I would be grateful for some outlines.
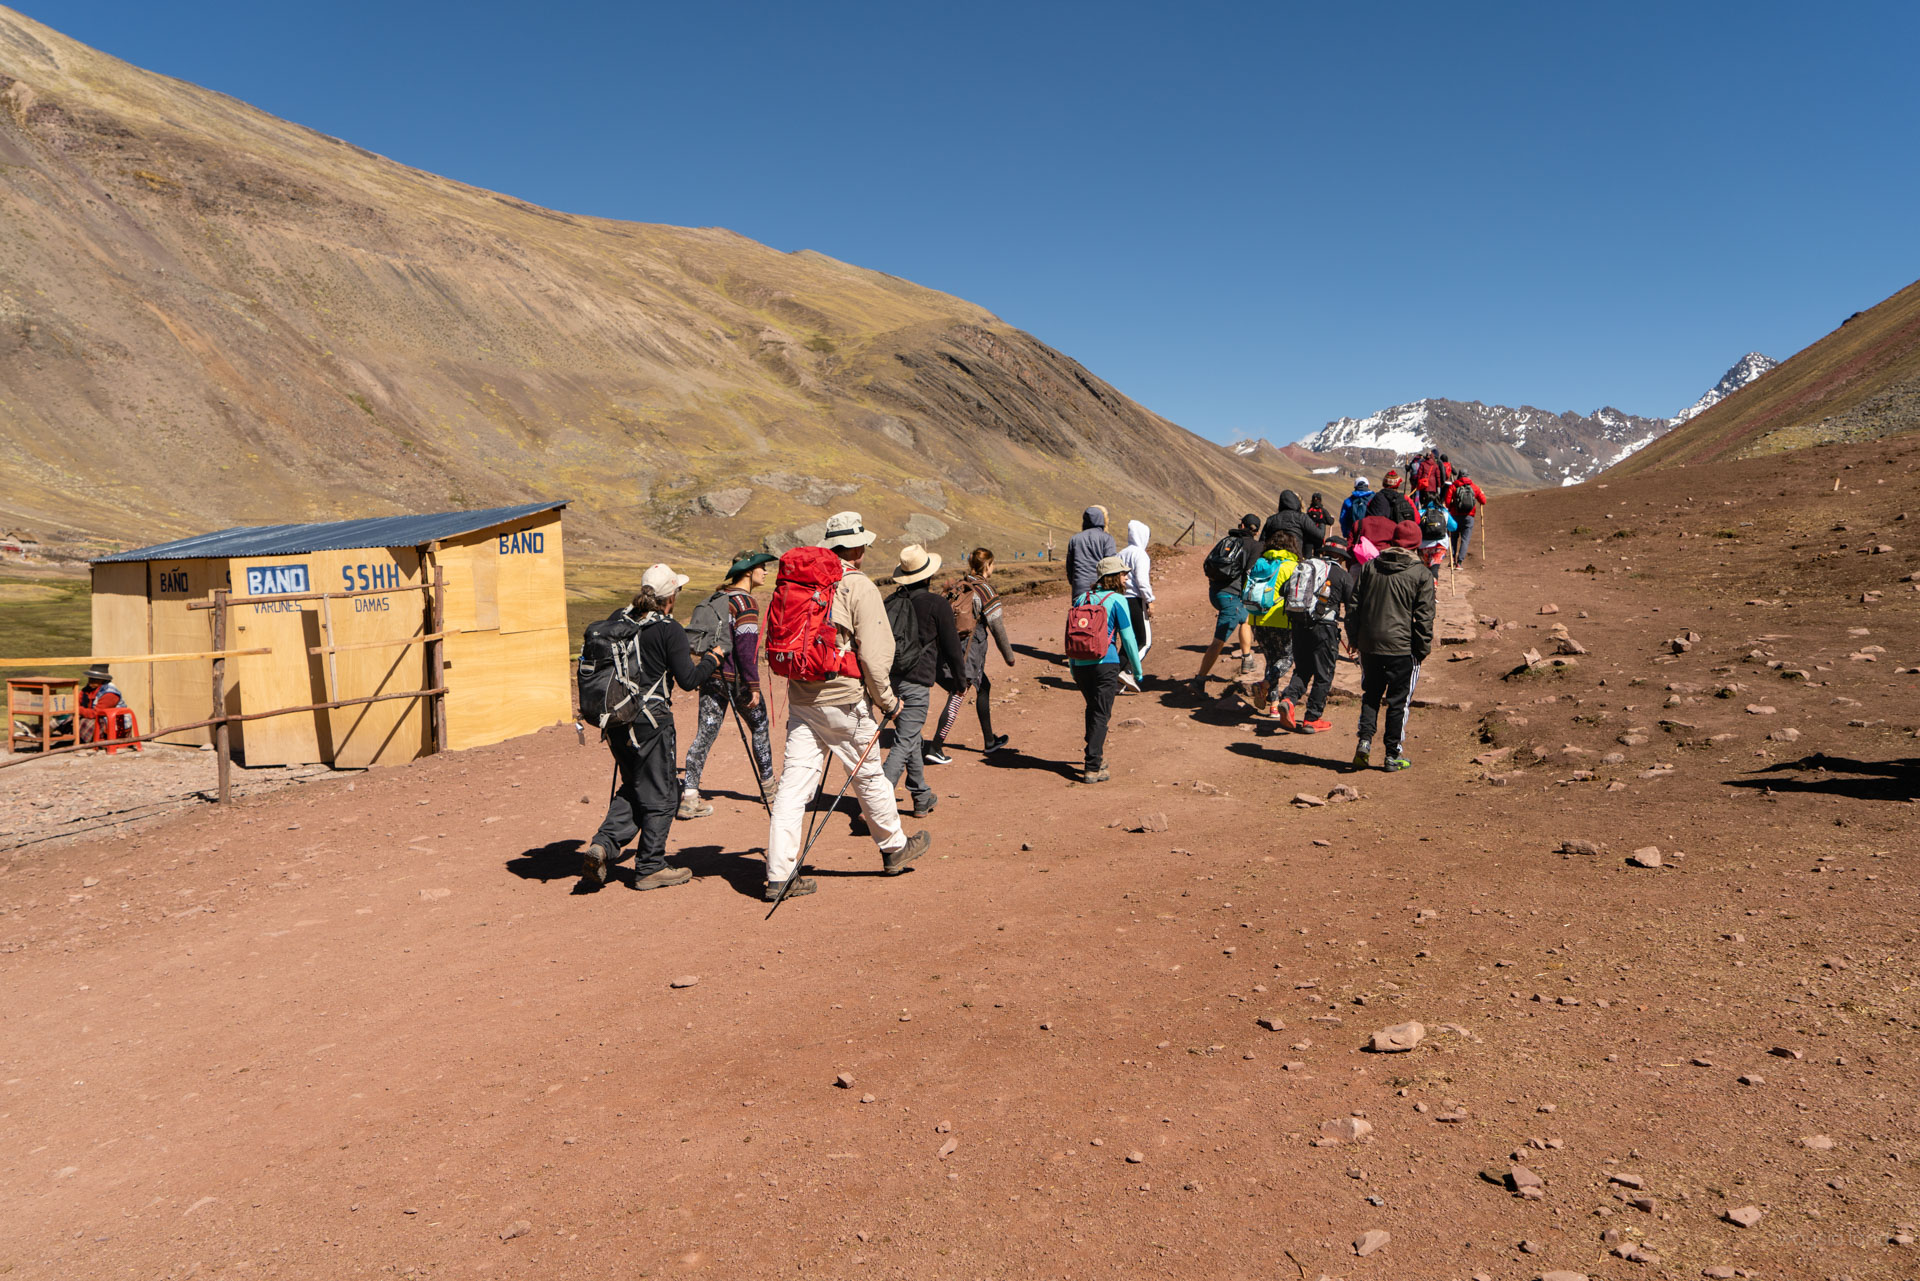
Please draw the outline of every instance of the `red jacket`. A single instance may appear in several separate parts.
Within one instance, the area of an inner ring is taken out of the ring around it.
[[[1475,497],[1477,504],[1483,505],[1487,501],[1486,497],[1475,482],[1468,478],[1463,478],[1448,485],[1444,501],[1450,511],[1453,504],[1454,491],[1463,485],[1470,489]]]

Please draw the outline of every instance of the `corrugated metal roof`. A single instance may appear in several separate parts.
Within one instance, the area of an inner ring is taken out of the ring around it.
[[[567,499],[492,509],[372,518],[331,522],[253,527],[237,527],[114,554],[95,560],[95,564],[163,560],[291,555],[323,551],[380,547],[412,547],[459,536],[567,505]]]

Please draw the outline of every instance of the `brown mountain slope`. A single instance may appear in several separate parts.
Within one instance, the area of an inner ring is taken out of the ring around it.
[[[1265,510],[1274,479],[1135,404],[1070,359],[965,301],[810,252],[782,253],[720,229],[688,229],[569,216],[410,169],[217,94],[128,66],[0,7],[0,520],[56,536],[149,539],[225,525],[489,505],[551,495],[576,498],[575,545],[602,551],[671,546],[712,554],[858,506],[889,538],[920,537],[997,535],[1036,546],[1094,499],[1166,526],[1188,511]]]
[[[1695,464],[1771,452],[1827,441],[1868,438],[1920,428],[1920,282],[1914,283],[1873,308],[1850,317],[1840,327],[1747,386],[1623,461],[1608,474],[1629,475],[1660,467]]]

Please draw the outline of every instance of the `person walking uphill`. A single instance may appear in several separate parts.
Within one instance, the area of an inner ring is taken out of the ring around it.
[[[1327,541],[1321,558],[1303,561],[1288,584],[1288,605],[1293,657],[1293,673],[1279,701],[1281,728],[1303,733],[1321,733],[1333,727],[1323,718],[1338,660],[1340,611],[1351,602],[1355,583],[1348,569],[1348,548],[1336,538]]]
[[[1265,659],[1265,672],[1261,684],[1255,687],[1255,702],[1259,715],[1278,717],[1281,711],[1278,700],[1293,659],[1292,638],[1285,589],[1300,564],[1297,535],[1280,524],[1280,515],[1269,518],[1263,529],[1263,554],[1248,573],[1244,593],[1247,610],[1259,650]]]
[[[1066,551],[1066,569],[1071,592],[1076,597],[1089,589],[1099,575],[1098,564],[1104,558],[1118,556],[1119,550],[1106,526],[1107,512],[1105,506],[1093,505],[1084,511],[1082,530],[1069,540]]]
[[[1395,522],[1418,520],[1418,514],[1413,505],[1402,492],[1402,479],[1399,471],[1389,471],[1384,478],[1382,489],[1374,493],[1369,502],[1365,515],[1384,517]]]
[[[1394,540],[1360,571],[1347,621],[1348,641],[1359,654],[1362,670],[1362,695],[1353,768],[1360,769],[1370,765],[1371,745],[1383,702],[1385,706],[1385,769],[1392,771],[1410,767],[1404,753],[1406,722],[1418,668],[1431,651],[1435,613],[1434,579],[1415,553],[1421,539],[1417,525],[1404,521],[1396,528]]]
[[[896,655],[893,667],[893,689],[901,704],[894,726],[892,747],[882,770],[890,786],[898,783],[904,775],[913,804],[913,817],[931,815],[939,797],[924,781],[923,732],[929,713],[931,688],[945,671],[956,681],[964,661],[955,626],[954,610],[943,595],[929,591],[927,583],[942,567],[942,558],[916,544],[904,548],[893,578],[897,589],[887,602],[888,611],[903,609],[912,611],[918,652]],[[897,648],[902,629],[893,628]]]
[[[991,680],[986,673],[990,638],[1008,667],[1014,666],[1015,657],[1006,632],[1000,600],[989,583],[995,564],[992,550],[976,546],[969,555],[969,572],[946,593],[956,612],[956,627],[962,639],[963,655],[959,688],[951,690],[925,757],[927,764],[951,764],[945,748],[962,705],[973,696],[983,738],[983,756],[999,750],[1007,744],[1007,735],[994,735],[990,708]]]
[[[731,645],[716,674],[700,686],[696,732],[685,759],[678,819],[695,819],[712,814],[714,808],[701,798],[700,785],[706,762],[732,706],[749,728],[754,766],[763,799],[771,798],[774,782],[769,720],[760,682],[758,651],[760,632],[759,607],[752,593],[766,581],[767,567],[778,559],[766,552],[740,552],[732,562],[720,587],[706,603],[717,616]]]
[[[1072,675],[1086,702],[1082,782],[1090,784],[1107,781],[1111,776],[1104,759],[1104,749],[1121,670],[1129,670],[1137,680],[1141,674],[1137,648],[1122,590],[1129,572],[1126,564],[1116,554],[1096,563],[1096,578],[1086,591],[1076,595],[1067,620],[1066,650]]]
[[[788,678],[789,712],[782,773],[771,809],[764,897],[769,900],[815,893],[816,881],[799,875],[803,817],[826,771],[829,753],[849,771],[866,823],[881,852],[885,874],[897,875],[929,848],[932,836],[923,830],[908,838],[901,825],[893,790],[874,751],[880,728],[873,709],[890,718],[901,708],[889,680],[895,645],[880,592],[860,568],[867,547],[877,538],[856,512],[841,512],[828,520],[822,548],[796,548],[785,554],[766,622],[768,660],[775,672]]]
[[[1242,589],[1248,571],[1261,554],[1258,517],[1250,513],[1243,516],[1239,526],[1221,539],[1209,553],[1202,566],[1209,585],[1209,598],[1217,613],[1214,637],[1192,682],[1195,692],[1204,695],[1209,674],[1230,636],[1237,641],[1237,656],[1241,661],[1243,673],[1250,671],[1255,657]]]
[[[1310,559],[1319,556],[1326,532],[1304,511],[1299,495],[1290,489],[1282,491],[1279,497],[1279,511],[1265,523],[1267,531],[1276,528],[1291,531],[1295,536],[1299,557]]]
[[[1359,476],[1351,493],[1343,502],[1339,514],[1340,536],[1351,544],[1357,536],[1359,523],[1368,513],[1368,508],[1373,496],[1367,476]]]
[[[1152,585],[1152,560],[1148,549],[1150,536],[1149,526],[1138,520],[1129,520],[1128,525],[1128,544],[1118,555],[1128,565],[1129,575],[1124,591],[1142,666],[1152,646],[1152,624],[1154,593]]]
[[[1447,491],[1445,501],[1447,510],[1454,520],[1455,527],[1452,534],[1454,564],[1457,566],[1463,562],[1468,552],[1474,525],[1480,509],[1487,501],[1485,494],[1466,473],[1461,472],[1453,480]]]
[[[670,688],[696,689],[719,667],[723,652],[717,647],[693,662],[685,630],[670,616],[679,591],[689,580],[662,563],[647,568],[633,602],[607,621],[620,627],[625,665],[630,664],[624,688],[635,691],[631,702],[601,727],[617,763],[619,781],[604,819],[583,855],[582,878],[595,885],[605,885],[610,869],[625,858],[624,846],[637,835],[633,889],[648,890],[684,884],[692,878],[689,869],[667,867],[664,848],[677,806],[675,729]],[[581,659],[583,674],[589,666],[588,651],[595,646],[591,628]]]

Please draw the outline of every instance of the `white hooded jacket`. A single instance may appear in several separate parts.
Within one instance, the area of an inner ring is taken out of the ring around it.
[[[1139,520],[1130,520],[1127,527],[1128,533],[1127,545],[1119,554],[1130,570],[1124,595],[1151,602],[1155,597],[1151,582],[1152,562],[1147,549],[1150,536],[1149,527]]]

